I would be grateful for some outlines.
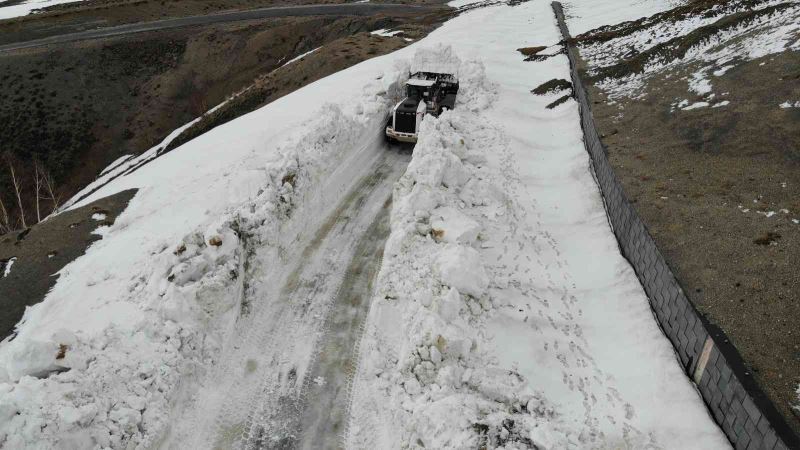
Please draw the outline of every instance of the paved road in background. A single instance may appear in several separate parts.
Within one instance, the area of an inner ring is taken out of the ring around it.
[[[22,42],[0,45],[0,53],[42,46],[118,36],[153,31],[179,28],[183,27],[249,20],[295,16],[344,15],[358,15],[363,16],[381,13],[428,12],[441,8],[437,7],[395,4],[350,3],[341,4],[307,5],[272,7],[241,11],[222,12],[206,15],[167,19],[149,22],[135,23],[71,33]]]

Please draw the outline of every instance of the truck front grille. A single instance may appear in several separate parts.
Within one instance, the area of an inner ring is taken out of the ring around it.
[[[407,133],[415,133],[416,119],[416,114],[412,113],[407,113],[397,112],[395,119],[395,131]]]

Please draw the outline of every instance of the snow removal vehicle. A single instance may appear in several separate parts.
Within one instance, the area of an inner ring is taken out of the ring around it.
[[[425,114],[430,114],[437,116],[446,109],[453,109],[459,85],[456,74],[452,73],[418,72],[412,74],[406,84],[406,97],[393,108],[386,125],[385,131],[387,138],[392,141],[416,143],[418,130]]]
[[[405,98],[394,106],[390,113],[385,129],[385,133],[389,141],[395,141],[416,143],[420,125],[426,113],[437,117],[446,109],[453,109],[459,87],[459,70],[461,66],[461,61],[454,53],[450,46],[440,45],[432,48],[418,48],[407,72],[411,75],[405,84]]]

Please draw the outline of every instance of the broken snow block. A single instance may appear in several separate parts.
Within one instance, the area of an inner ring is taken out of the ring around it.
[[[473,248],[460,245],[448,244],[437,258],[440,280],[443,284],[454,288],[461,292],[477,298],[481,297],[487,290],[489,279],[481,260],[479,253]]]
[[[479,223],[464,214],[455,208],[449,206],[437,208],[431,212],[431,218],[430,220],[432,231],[437,233],[434,236],[437,241],[452,243],[459,243],[472,246],[477,239],[480,229]]]

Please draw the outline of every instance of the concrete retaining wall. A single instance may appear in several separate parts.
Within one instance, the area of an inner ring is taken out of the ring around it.
[[[608,218],[623,255],[629,261],[645,290],[658,323],[674,346],[677,356],[688,374],[695,382],[711,414],[737,449],[800,449],[800,441],[769,399],[759,387],[746,367],[738,352],[721,329],[708,322],[693,306],[634,208],[628,200],[607,158],[607,153],[596,129],[586,91],[583,86],[576,65],[577,51],[571,41],[560,2],[552,4],[564,40],[570,63],[575,99],[580,103],[580,114],[585,146],[590,155],[595,178],[601,190]]]

